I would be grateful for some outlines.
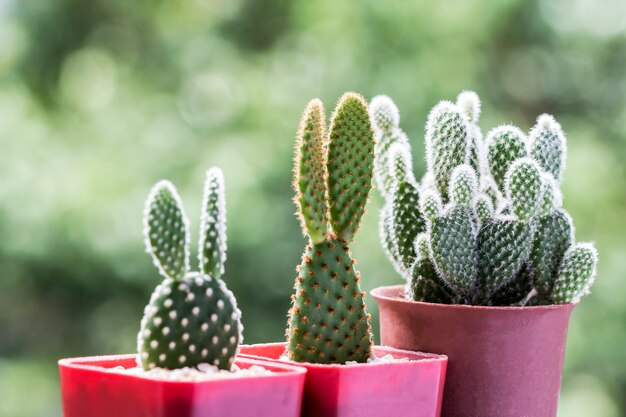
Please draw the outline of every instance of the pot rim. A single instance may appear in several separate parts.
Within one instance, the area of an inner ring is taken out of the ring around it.
[[[389,285],[387,286],[380,286],[375,288],[370,291],[370,295],[378,302],[383,301],[411,305],[419,305],[426,306],[430,308],[435,308],[452,310],[483,311],[518,311],[522,312],[535,311],[544,311],[568,309],[575,307],[578,303],[555,304],[535,306],[486,306],[455,304],[447,304],[423,302],[404,299],[404,285]],[[396,297],[388,294],[396,291]]]
[[[110,371],[114,369],[97,364],[101,362],[109,363],[119,361],[135,360],[137,354],[116,354],[114,355],[99,355],[83,357],[65,358],[58,360],[58,364],[59,368],[63,368],[101,373],[120,378],[124,378],[135,379],[149,383],[153,383],[173,385],[185,385],[206,384],[233,383],[239,380],[262,379],[268,379],[280,377],[284,377],[288,375],[298,375],[306,373],[306,369],[286,363],[284,364],[271,362],[263,359],[243,356],[237,356],[235,362],[242,361],[249,364],[261,366],[273,372],[261,375],[245,375],[234,378],[220,378],[195,381],[182,381],[168,380],[152,378],[141,375]]]
[[[381,345],[372,345],[372,352],[377,348],[381,348],[385,350],[392,351],[400,356],[404,354],[411,356],[422,356],[419,358],[409,358],[408,361],[401,360],[395,361],[384,361],[360,363],[348,364],[321,364],[306,362],[296,362],[288,360],[274,359],[268,359],[274,361],[278,361],[290,366],[311,368],[314,369],[353,369],[365,367],[371,367],[389,365],[403,364],[421,362],[419,363],[430,362],[447,362],[448,358],[446,355],[440,354],[421,352]],[[272,342],[247,345],[243,346],[266,346],[270,347],[279,346],[287,346],[287,342]],[[264,357],[251,354],[244,353],[245,357]]]

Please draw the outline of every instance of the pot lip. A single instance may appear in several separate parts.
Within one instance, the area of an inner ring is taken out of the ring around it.
[[[63,358],[57,361],[59,369],[66,369],[87,371],[109,375],[116,378],[125,378],[139,380],[148,383],[175,385],[179,386],[186,385],[230,383],[236,383],[240,380],[283,378],[289,376],[300,376],[306,373],[306,369],[287,363],[283,364],[274,362],[260,358],[245,356],[237,356],[235,362],[241,362],[253,365],[258,365],[270,370],[271,373],[260,375],[246,375],[235,378],[220,378],[197,381],[176,381],[151,378],[140,375],[109,371],[114,367],[107,367],[97,364],[100,362],[119,362],[131,360],[135,361],[137,354],[116,354],[114,355],[100,355],[83,357]]]
[[[347,364],[321,364],[306,362],[300,362],[286,361],[279,359],[266,358],[268,360],[275,361],[279,363],[284,363],[290,366],[303,367],[308,369],[341,370],[358,369],[366,367],[372,367],[402,365],[421,363],[447,363],[448,357],[443,354],[429,353],[396,348],[391,346],[376,345],[372,345],[372,350],[381,349],[394,352],[399,356],[404,355],[418,355],[422,358],[416,358],[405,361],[401,360],[393,362],[384,361],[364,363]],[[287,346],[287,342],[272,342],[268,343],[263,343],[247,345],[242,345],[245,347],[270,347]],[[243,353],[242,356],[250,358],[263,358],[265,357],[253,354]]]
[[[370,291],[371,296],[380,304],[381,301],[386,302],[402,304],[409,306],[414,305],[424,306],[430,308],[464,311],[506,311],[527,312],[532,311],[536,312],[541,311],[566,310],[574,308],[579,303],[554,304],[550,305],[530,306],[483,306],[455,304],[446,304],[423,302],[404,299],[404,285],[396,285],[380,286],[375,288]],[[389,295],[390,293],[395,293],[396,296]]]

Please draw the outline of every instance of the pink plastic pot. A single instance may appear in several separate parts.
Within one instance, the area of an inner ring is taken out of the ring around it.
[[[556,417],[568,323],[574,304],[530,307],[493,307],[435,304],[410,301],[403,298],[403,285],[373,289],[372,294],[380,306],[381,343],[404,349],[423,350],[443,353],[449,357],[449,361],[442,413],[443,417]]]
[[[301,416],[306,417],[436,417],[440,415],[447,360],[446,356],[406,351],[387,347],[374,347],[374,351],[378,357],[390,354],[397,359],[408,358],[408,361],[345,365],[323,365],[304,363],[296,365],[307,369]],[[286,342],[243,346],[240,351],[241,357],[262,358],[280,363],[286,363],[278,359],[286,351]]]
[[[117,366],[127,368],[136,367],[135,354],[59,360],[64,417],[222,417],[267,416],[296,417],[300,415],[301,402],[305,373],[304,369],[284,364],[279,364],[247,358],[238,358],[235,363],[241,368],[247,368],[253,365],[260,365],[272,371],[272,375],[246,376],[198,382],[159,381],[138,376],[107,371]]]

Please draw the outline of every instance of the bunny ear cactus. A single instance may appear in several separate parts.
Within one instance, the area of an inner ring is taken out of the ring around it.
[[[312,135],[312,126],[323,126],[323,111],[319,100],[312,101],[304,112],[303,121],[298,132],[296,150],[294,187],[296,191],[295,201],[303,230],[309,241],[299,266],[287,332],[289,358],[297,362],[326,363],[365,362],[371,355],[372,336],[368,313],[365,308],[364,295],[360,288],[360,275],[351,256],[349,245],[358,229],[371,188],[374,154],[374,141],[365,99],[356,94],[347,92],[339,101],[331,119],[331,130],[327,133],[322,129],[316,129]]]
[[[406,173],[406,163],[399,169],[390,162],[387,171],[391,184],[387,189],[399,190],[404,182],[414,184],[411,199],[394,211],[394,193],[382,193],[386,201],[381,217],[380,234],[388,256],[407,283],[406,296],[418,301],[491,305],[520,305],[576,302],[587,293],[594,278],[597,254],[592,244],[575,244],[573,223],[570,216],[562,207],[562,198],[559,186],[565,165],[566,143],[562,128],[551,115],[541,115],[527,137],[520,129],[509,124],[490,130],[484,143],[477,123],[480,113],[480,101],[474,92],[462,92],[455,103],[444,101],[435,106],[428,116],[425,135],[427,171],[420,182],[415,181],[412,173]],[[390,145],[385,152],[388,162],[394,153],[410,154],[410,148],[403,142],[400,152]],[[383,118],[373,125],[378,138],[383,134]],[[414,240],[412,251],[405,244]],[[394,120],[400,120],[394,105]],[[376,152],[379,159],[381,148],[377,147]],[[420,204],[413,204],[416,197]],[[403,175],[393,175],[397,171]]]
[[[154,186],[148,197],[144,214],[146,246],[164,280],[156,287],[145,310],[138,336],[138,362],[145,370],[157,367],[171,369],[196,366],[201,363],[207,363],[222,369],[230,369],[242,337],[241,315],[234,296],[221,279],[226,253],[224,189],[222,172],[214,167],[207,174],[203,203],[199,254],[200,272],[191,272],[189,264],[189,223],[175,187],[169,181],[161,181]]]

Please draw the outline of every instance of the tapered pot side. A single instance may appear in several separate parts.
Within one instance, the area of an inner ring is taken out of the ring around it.
[[[306,417],[379,417],[385,416],[402,417],[440,417],[443,389],[446,371],[447,357],[440,355],[415,352],[380,346],[375,346],[372,351],[379,357],[391,354],[395,359],[409,359],[401,361],[367,363],[343,365],[325,365],[306,363],[295,364],[307,369],[301,416]],[[240,353],[241,357],[260,358],[286,363],[279,358],[286,352],[286,342],[241,346]]]
[[[371,294],[379,304],[380,315],[381,343],[398,348],[442,353],[449,357],[442,412],[442,417],[551,417],[556,416],[569,318],[575,304],[528,307],[493,307],[437,304],[409,301],[403,297],[404,286],[388,286],[374,289]]]
[[[305,370],[301,368],[249,358],[237,358],[235,363],[243,369],[257,364],[271,371],[271,374],[245,376],[204,381],[165,381],[152,379],[110,370],[116,367],[132,368],[136,366],[136,355],[117,355],[59,360],[64,417],[265,417],[270,409],[272,416],[297,417],[300,413]]]

